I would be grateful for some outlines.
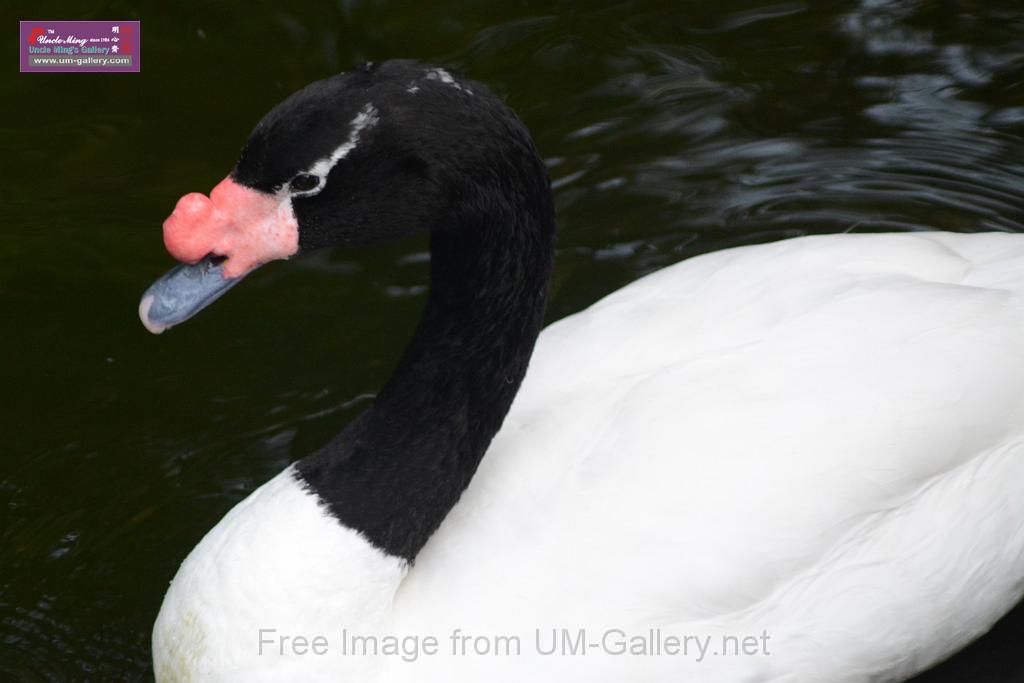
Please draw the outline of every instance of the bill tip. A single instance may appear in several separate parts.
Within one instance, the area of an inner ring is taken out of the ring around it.
[[[149,314],[151,308],[154,302],[154,294],[147,294],[141,299],[139,307],[139,316],[142,323],[147,330],[153,334],[160,334],[167,329],[167,326],[151,320]]]

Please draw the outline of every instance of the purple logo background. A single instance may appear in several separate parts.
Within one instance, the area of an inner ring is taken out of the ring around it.
[[[20,21],[20,36],[19,47],[21,72],[140,72],[141,21],[36,21]]]

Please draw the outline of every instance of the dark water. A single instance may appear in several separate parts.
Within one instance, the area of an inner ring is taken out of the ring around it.
[[[325,253],[264,269],[198,319],[158,339],[145,332],[135,316],[139,294],[168,265],[158,228],[178,196],[190,190],[208,191],[230,168],[251,126],[270,106],[299,86],[367,59],[422,57],[463,71],[505,94],[535,134],[556,186],[561,234],[551,319],[562,317],[647,272],[700,252],[811,232],[941,229],[961,231],[1024,230],[1024,4],[1019,0],[697,1],[594,3],[506,2],[359,2],[135,3],[95,1],[14,4],[10,18],[139,18],[143,21],[142,75],[14,74],[13,22],[3,34],[0,122],[0,300],[4,326],[0,341],[0,375],[6,392],[0,479],[0,681],[147,680],[149,630],[167,583],[187,551],[230,506],[289,462],[322,442],[360,411],[388,375],[422,304],[427,271],[422,240],[368,253]],[[924,681],[1024,681],[1024,664],[1012,655],[1024,631],[1024,617],[1018,609],[988,638]]]

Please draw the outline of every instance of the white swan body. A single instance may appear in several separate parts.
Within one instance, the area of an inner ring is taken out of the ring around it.
[[[409,570],[321,512],[287,472],[235,509],[194,551],[171,587],[153,638],[159,680],[896,682],[928,667],[986,631],[1024,591],[1024,235],[944,233],[814,236],[704,255],[656,272],[541,332],[526,379],[468,489]],[[440,652],[358,658],[342,653],[342,630],[437,638]],[[328,641],[326,655],[255,655],[258,626]],[[248,594],[216,577],[251,576],[252,586],[288,586],[246,624],[228,621]],[[519,638],[519,655],[450,654],[459,635]],[[619,636],[688,639],[688,654],[618,654]],[[380,602],[360,629],[360,614],[329,614],[334,595],[350,602],[354,584]],[[584,655],[542,655],[553,628],[596,642]],[[202,678],[203,657],[235,657],[253,666],[243,678]],[[226,543],[224,526],[246,526],[249,541]],[[748,654],[712,653],[735,637]],[[205,644],[176,649],[193,626]],[[255,541],[284,533],[285,549]],[[202,576],[204,590],[190,589],[190,575]]]

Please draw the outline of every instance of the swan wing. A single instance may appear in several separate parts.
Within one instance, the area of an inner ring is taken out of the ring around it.
[[[521,391],[463,498],[422,553],[396,599],[396,622],[410,632],[445,625],[496,634],[516,631],[525,640],[558,628],[644,633],[655,627],[679,634],[770,638],[772,653],[701,662],[699,681],[837,681],[898,680],[942,658],[989,628],[1020,597],[1024,570],[1024,236],[1002,234],[918,234],[809,237],[703,255],[647,276],[543,331]],[[695,656],[628,658],[551,659],[518,665],[560,667],[563,680],[659,680],[694,665]]]

